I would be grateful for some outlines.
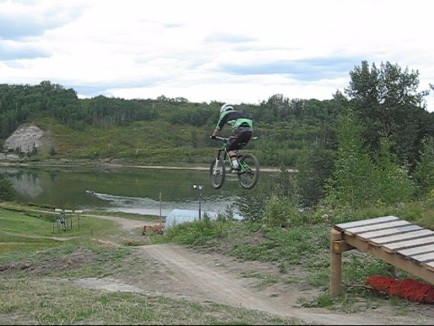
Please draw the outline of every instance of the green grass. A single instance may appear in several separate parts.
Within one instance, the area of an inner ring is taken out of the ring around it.
[[[216,324],[239,325],[265,324],[274,325],[278,324],[295,325],[300,324],[297,320],[278,318],[268,314],[255,311],[207,302],[199,304],[141,293],[127,292],[111,292],[82,288],[63,280],[31,279],[17,279],[5,281],[0,280],[0,287],[2,303],[0,307],[0,314],[6,314],[11,316],[11,323],[15,320],[46,325],[77,324],[109,324],[113,325],[150,324],[172,325],[189,324],[215,325]]]
[[[68,242],[81,238],[86,238],[90,236],[98,237],[103,234],[115,233],[117,229],[116,223],[84,216],[79,217],[75,214],[71,216],[72,228],[66,231],[55,222],[59,215],[32,211],[20,211],[22,208],[15,210],[11,210],[0,208],[0,225],[2,226],[0,230],[0,254],[15,252],[23,252],[46,249],[54,247],[63,246]]]
[[[195,303],[184,300],[178,300],[156,295],[150,295],[143,292],[113,292],[80,287],[74,282],[91,278],[101,279],[123,275],[135,276],[144,272],[146,262],[136,257],[134,247],[126,246],[107,246],[93,239],[110,240],[111,236],[122,236],[122,231],[113,223],[90,217],[83,217],[80,228],[69,231],[53,232],[50,214],[37,213],[15,205],[14,211],[0,207],[0,212],[2,227],[0,245],[3,249],[0,258],[0,324],[44,324],[48,325],[69,324],[213,324],[267,324],[271,325],[280,324],[295,325],[302,324],[299,320],[288,318],[280,318],[266,313],[209,302]],[[51,237],[69,239],[65,241],[51,239]]]

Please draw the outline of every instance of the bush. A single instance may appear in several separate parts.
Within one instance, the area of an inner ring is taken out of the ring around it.
[[[424,139],[424,147],[420,154],[420,157],[414,174],[415,180],[419,189],[419,194],[426,195],[434,192],[434,162],[433,158],[434,148],[434,139]]]
[[[281,227],[286,228],[286,227],[304,224],[302,220],[302,216],[299,211],[296,203],[286,198],[279,197],[274,194],[266,203],[264,212],[263,223],[270,227]]]
[[[0,179],[0,200],[9,201],[15,199],[16,193],[11,182],[7,180],[3,179]]]

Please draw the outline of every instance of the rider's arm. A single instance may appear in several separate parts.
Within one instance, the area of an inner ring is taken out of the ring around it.
[[[216,130],[215,128],[212,134],[212,137],[218,136],[220,131],[220,130],[216,128]]]
[[[226,117],[228,112],[224,112],[224,113],[220,115],[219,119],[215,128],[212,134],[212,137],[218,136],[225,123],[226,123],[227,117]]]

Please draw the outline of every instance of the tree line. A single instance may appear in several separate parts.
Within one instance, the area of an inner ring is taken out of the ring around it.
[[[317,204],[325,197],[350,201],[344,194],[357,179],[345,180],[355,173],[365,177],[368,172],[375,170],[379,179],[382,171],[389,171],[391,180],[400,180],[404,176],[415,184],[400,184],[401,189],[406,188],[411,195],[432,189],[432,157],[434,129],[434,113],[427,112],[424,100],[429,94],[428,90],[418,91],[420,73],[401,68],[398,64],[383,63],[379,66],[363,61],[349,73],[350,81],[348,87],[333,94],[332,100],[302,99],[290,99],[280,94],[276,94],[258,104],[240,104],[235,107],[251,115],[255,125],[255,133],[261,140],[249,145],[259,158],[262,165],[285,167],[295,167],[300,171],[297,185],[283,175],[279,192],[287,199],[290,194],[298,194],[292,199],[307,205]],[[215,101],[208,103],[193,103],[184,98],[168,98],[162,95],[156,99],[136,99],[130,100],[100,96],[89,99],[79,99],[75,91],[44,80],[37,86],[0,84],[0,146],[20,124],[48,117],[74,130],[86,132],[86,128],[126,127],[137,121],[165,121],[173,126],[173,133],[182,128],[197,127],[212,131],[218,117],[218,110],[223,103]],[[205,139],[194,146],[212,146]],[[384,189],[371,189],[371,193],[385,193]],[[388,194],[391,198],[397,194]],[[364,169],[359,168],[365,163]]]

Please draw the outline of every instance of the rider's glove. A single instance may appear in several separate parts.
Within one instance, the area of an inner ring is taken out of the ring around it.
[[[209,137],[212,139],[216,139],[216,136],[212,135]]]

